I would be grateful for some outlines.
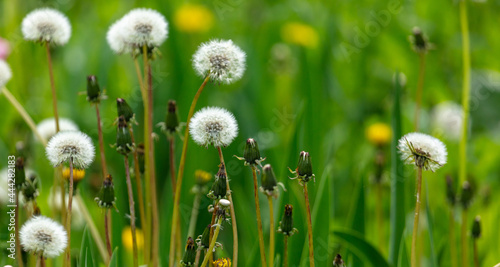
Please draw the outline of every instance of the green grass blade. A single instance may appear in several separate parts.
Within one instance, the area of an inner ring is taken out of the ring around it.
[[[358,185],[357,194],[355,198],[354,204],[351,210],[350,222],[350,226],[352,230],[358,233],[360,237],[364,237],[365,233],[365,199],[364,184],[364,180],[361,176]],[[352,261],[354,266],[364,266],[362,259],[354,253]]]
[[[405,240],[404,236],[402,236],[400,243],[400,247],[398,261],[397,267],[410,267],[409,260],[407,252]]]
[[[433,267],[439,266],[437,264],[437,259],[435,251],[434,234],[434,230],[432,214],[430,210],[429,203],[429,196],[428,198],[429,192],[428,188],[428,184],[426,181],[426,190],[427,192],[425,201],[426,208],[425,206],[426,211],[429,237],[430,247],[430,266]]]
[[[369,263],[373,266],[380,267],[390,267],[389,263],[385,260],[381,253],[372,245],[365,240],[364,238],[354,231],[350,230],[345,230],[343,231],[334,231],[334,236],[338,239],[340,243],[354,253],[358,257]]]
[[[87,227],[85,227],[83,234],[81,246],[80,251],[79,265],[78,266],[82,267],[82,266],[86,267],[93,266],[91,267],[97,266],[95,263],[93,249],[92,244],[92,240],[88,231]]]
[[[116,249],[114,250],[110,260],[109,267],[117,267],[118,265],[118,248],[114,248]]]
[[[389,262],[393,265],[398,262],[398,257],[399,247],[405,224],[404,197],[404,185],[405,183],[403,169],[403,164],[397,152],[398,139],[402,136],[401,129],[400,90],[401,92],[399,77],[399,72],[396,72],[395,78],[394,103],[392,117],[392,130],[391,153],[391,198],[390,221],[391,229],[390,233]]]

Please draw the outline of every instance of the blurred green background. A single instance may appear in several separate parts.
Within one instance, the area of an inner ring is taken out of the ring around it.
[[[371,261],[333,235],[333,231],[352,228],[387,259],[389,248],[390,176],[390,147],[383,147],[387,158],[382,185],[383,227],[377,227],[375,209],[377,202],[373,180],[376,148],[365,138],[365,128],[376,122],[390,123],[390,113],[394,102],[392,81],[395,70],[404,73],[407,81],[401,98],[403,134],[413,131],[413,117],[418,70],[418,56],[412,49],[408,38],[414,26],[419,26],[434,45],[427,57],[421,125],[421,132],[436,134],[430,123],[430,112],[436,104],[446,101],[461,102],[462,70],[460,28],[456,1],[302,1],[298,0],[256,1],[231,0],[201,1],[101,1],[94,0],[22,1],[0,0],[0,37],[10,42],[11,53],[7,60],[13,70],[13,78],[7,86],[36,122],[52,116],[51,96],[45,51],[40,45],[24,41],[20,29],[22,18],[36,7],[53,7],[66,14],[72,25],[72,37],[67,45],[52,50],[60,116],[72,119],[98,143],[95,111],[80,93],[86,90],[86,75],[95,74],[109,98],[101,103],[108,170],[114,177],[119,212],[113,212],[113,244],[119,247],[121,266],[128,266],[130,254],[122,244],[122,228],[129,223],[123,157],[108,145],[115,142],[116,97],[125,98],[135,111],[140,125],[136,127],[137,139],[142,140],[142,104],[132,59],[127,55],[114,55],[106,41],[106,32],[111,24],[136,6],[157,9],[169,22],[169,38],[160,48],[162,57],[153,62],[154,108],[154,124],[163,121],[168,99],[177,100],[180,117],[185,121],[191,100],[202,81],[192,69],[191,58],[200,43],[216,38],[231,39],[247,53],[247,68],[243,79],[231,85],[209,83],[198,102],[197,111],[205,106],[221,106],[234,113],[241,131],[232,145],[224,149],[238,221],[241,266],[259,266],[259,256],[251,171],[232,155],[242,155],[245,140],[250,137],[256,138],[263,155],[287,190],[275,201],[276,221],[281,220],[285,203],[294,205],[295,226],[300,232],[290,238],[290,266],[304,266],[307,259],[307,228],[302,190],[296,181],[289,180],[287,167],[295,168],[300,150],[312,154],[316,181],[309,183],[315,238],[315,253],[317,266],[331,266],[334,255],[341,252],[348,266],[368,266]],[[498,105],[500,98],[499,48],[500,37],[498,33],[500,1],[468,2],[472,64],[471,121],[468,160],[468,172],[475,186],[475,197],[467,219],[470,226],[475,215],[482,215],[483,234],[478,244],[481,266],[492,266],[500,261],[499,198],[500,123]],[[448,222],[449,206],[446,201],[444,176],[449,173],[456,181],[458,162],[458,143],[443,138],[449,149],[449,163],[435,173],[424,173],[424,198],[427,197],[432,221],[422,212],[419,241],[422,266],[431,266],[433,259],[438,266],[450,266]],[[34,142],[30,130],[5,98],[0,95],[0,169],[7,165],[7,156],[15,152],[15,142],[24,141],[31,152],[27,167],[35,170],[42,179],[41,195],[37,198],[43,214],[52,208],[47,203],[53,172],[40,144]],[[168,250],[173,199],[168,168],[168,141],[156,127],[159,138],[155,145],[161,230],[160,249],[163,266],[168,265]],[[190,140],[180,208],[183,240],[186,234],[193,200],[194,171],[200,169],[216,174],[218,159],[215,148],[203,149]],[[98,157],[78,189],[102,233],[103,214],[93,201],[101,182]],[[405,237],[409,255],[414,204],[414,170],[405,166]],[[205,209],[209,202],[204,196],[196,231],[199,235],[212,218]],[[219,237],[224,246],[223,255],[232,256],[232,233],[227,225]],[[269,222],[267,201],[261,193],[261,206],[267,245]],[[82,226],[73,230],[72,247],[78,255],[83,230]],[[1,206],[0,240],[6,240],[7,216]],[[282,235],[277,234],[277,254],[282,255]],[[460,209],[456,209],[457,239],[460,222]],[[433,226],[433,250],[430,244],[429,223]],[[177,163],[180,156],[181,141],[177,139]],[[204,12],[192,10],[193,5],[202,5]],[[1,256],[0,264],[7,264],[6,257]]]

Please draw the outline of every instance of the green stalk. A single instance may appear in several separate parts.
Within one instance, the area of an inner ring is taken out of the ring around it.
[[[133,246],[133,261],[134,267],[138,267],[139,266],[138,261],[138,251],[136,234],[136,230],[135,221],[136,221],[135,212],[134,200],[131,181],[130,177],[128,157],[127,155],[124,155],[124,161],[126,176],[126,180],[128,193],[129,203],[129,207],[131,220],[131,227]]]
[[[313,238],[313,232],[312,228],[311,215],[309,199],[307,187],[307,183],[304,183],[304,195],[306,203],[307,219],[308,229],[309,249],[309,255],[310,267],[314,267],[315,266],[314,257]]]
[[[191,104],[190,108],[186,122],[186,127],[184,135],[184,140],[181,157],[179,165],[179,170],[177,174],[175,193],[173,207],[173,211],[171,232],[170,241],[169,262],[169,266],[174,266],[175,260],[175,237],[178,230],[179,214],[179,206],[180,196],[183,178],[184,170],[186,158],[189,134],[189,124],[192,116],[193,116],[197,101],[210,77],[208,74],[195,95]]]
[[[265,247],[263,234],[262,223],[260,207],[258,193],[258,184],[256,172],[256,167],[252,165],[251,167],[253,176],[254,188],[254,195],[256,210],[257,222],[258,230],[259,244],[261,260],[261,266],[267,266],[266,262]]]
[[[71,266],[71,230],[72,208],[72,204],[74,188],[73,167],[73,159],[74,158],[70,157],[69,162],[70,175],[69,184],[69,190],[68,203],[66,219],[67,242],[66,257],[66,266]]]
[[[478,253],[477,238],[474,238],[473,244],[474,256],[474,265],[475,267],[479,267],[480,266],[479,263]]]
[[[467,267],[469,266],[468,262],[468,258],[467,239],[467,209],[464,209],[462,213],[462,218],[461,237],[461,249],[462,249],[461,253],[462,259],[461,258],[462,265],[463,267]]]
[[[455,216],[454,210],[454,206],[450,206],[450,220],[449,224],[450,242],[450,246],[451,266],[453,267],[458,267],[457,260],[456,242],[455,235],[455,227],[454,214]]]
[[[423,88],[425,72],[425,51],[420,51],[422,52],[418,52],[419,56],[419,71],[417,89],[416,99],[415,118],[415,131],[419,132],[419,125],[420,111],[422,100]]]
[[[275,242],[274,219],[273,204],[272,197],[270,196],[268,196],[269,207],[270,217],[270,233],[269,262],[269,267],[274,267],[274,258]]]
[[[287,267],[288,267],[288,237],[286,234],[284,237],[284,265],[282,266]]]
[[[210,257],[212,256],[215,245],[218,235],[220,231],[220,227],[222,223],[222,218],[220,217],[218,217],[215,232],[214,230],[214,235],[211,242],[208,250],[206,255],[205,256],[203,261],[201,267],[205,267],[207,264]]]
[[[15,228],[14,228],[16,240],[15,238],[15,241],[18,266],[20,267],[22,267],[24,266],[22,256],[22,251],[19,238],[19,210],[20,212],[19,205],[19,194],[16,193],[15,199],[16,197],[15,216]]]
[[[468,24],[467,11],[467,4],[465,0],[460,0],[459,6],[460,12],[460,21],[462,37],[462,41],[463,47],[462,46],[463,68],[463,80],[462,101],[463,117],[462,134],[459,146],[459,156],[460,160],[459,169],[459,184],[463,183],[466,179],[467,171],[467,143],[469,112],[470,84],[471,80],[470,67],[471,69],[470,54],[470,44]]]
[[[201,194],[200,193],[196,193],[193,203],[193,204],[190,221],[188,231],[188,236],[192,237],[196,234],[195,233],[196,224],[199,212],[199,207],[201,198]]]
[[[411,267],[417,267],[417,254],[416,247],[418,231],[419,218],[420,210],[420,201],[421,189],[422,171],[422,167],[417,167],[417,171],[416,188],[417,192],[416,199],[415,214],[413,226],[412,240],[411,247]]]
[[[51,87],[52,97],[53,109],[56,126],[56,133],[60,131],[59,123],[59,119],[57,105],[57,98],[56,93],[55,82],[53,73],[53,69],[51,56],[50,49],[50,43],[45,41],[45,45],[47,54],[47,58]]]

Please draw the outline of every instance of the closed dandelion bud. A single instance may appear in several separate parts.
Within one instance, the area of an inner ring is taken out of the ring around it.
[[[205,229],[201,237],[200,241],[199,246],[203,248],[208,249],[210,245],[210,231],[212,226],[213,225],[209,224],[208,225]]]
[[[481,236],[481,225],[480,220],[481,220],[480,216],[476,216],[473,223],[472,228],[472,235],[475,240]]]
[[[209,193],[208,192],[208,197],[214,199],[221,199],[226,197],[227,191],[227,186],[226,179],[227,179],[225,171],[225,166],[222,162],[219,168],[219,170],[215,177],[215,180]]]
[[[281,223],[280,221],[280,226],[278,231],[284,234],[285,235],[289,236],[293,235],[295,231],[297,230],[293,228],[293,218],[292,214],[293,210],[293,206],[289,204],[287,204],[286,206],[285,204],[285,209],[283,217]]]
[[[132,151],[133,145],[129,130],[128,129],[127,124],[124,117],[120,115],[119,119],[117,131],[116,146],[116,150],[121,154],[125,155]]]
[[[16,160],[15,165],[15,174],[16,172],[15,180],[15,184],[17,189],[19,189],[22,187],[26,180],[26,176],[24,166],[24,158],[20,157],[19,156]]]
[[[145,168],[145,160],[144,149],[144,145],[145,144],[141,143],[135,148],[137,149],[137,153],[139,165],[139,169],[141,174],[144,174]]]
[[[263,190],[267,195],[267,193],[271,193],[276,189],[277,185],[277,183],[275,175],[273,170],[270,164],[266,164],[263,168],[263,172],[261,178],[261,190]]]
[[[97,77],[93,75],[91,75],[87,77],[87,101],[91,102],[92,103],[97,103],[100,101],[100,97],[101,93],[100,87],[97,80]]]
[[[336,267],[344,267],[345,265],[340,254],[337,254],[333,262],[333,266]]]
[[[117,98],[117,111],[118,117],[123,116],[125,120],[127,123],[134,117],[134,113],[132,109],[128,104],[123,98]]]
[[[244,158],[246,163],[249,164],[258,164],[261,159],[260,154],[260,153],[257,142],[254,139],[251,138],[247,139],[246,144],[244,151]]]
[[[178,129],[179,125],[179,119],[177,111],[177,106],[175,101],[173,100],[169,100],[168,103],[168,108],[166,117],[165,121],[165,125],[167,132],[171,134],[175,132]]]
[[[184,256],[181,262],[181,265],[186,266],[194,266],[194,264],[196,257],[196,249],[194,240],[190,237],[188,237],[187,243],[185,251]]]
[[[36,178],[36,176],[32,175],[26,180],[22,187],[22,192],[24,197],[26,201],[31,201],[35,199],[39,194],[38,189],[38,181]]]
[[[299,176],[310,177],[313,175],[311,158],[308,152],[302,151],[300,154],[299,160],[298,162],[297,173]],[[308,180],[310,179],[305,178]]]
[[[451,176],[447,175],[449,176],[446,176],[446,193],[448,202],[453,206],[455,205],[456,201],[456,194],[453,186],[453,182]]]
[[[468,181],[465,181],[462,187],[462,190],[460,198],[460,202],[463,208],[466,209],[470,206],[473,195],[472,187]]]
[[[114,190],[114,186],[112,181],[112,177],[111,175],[107,175],[99,192],[97,197],[95,199],[100,208],[111,208],[115,206],[115,201],[116,199]]]

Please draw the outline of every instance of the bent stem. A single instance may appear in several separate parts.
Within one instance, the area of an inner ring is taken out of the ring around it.
[[[269,266],[272,267],[274,266],[274,258],[275,242],[274,219],[273,204],[272,197],[270,196],[268,196],[269,207],[270,217],[270,233],[269,262]]]
[[[174,255],[175,251],[175,234],[178,230],[179,210],[179,206],[180,196],[183,178],[184,170],[186,158],[189,134],[189,126],[192,115],[193,116],[197,101],[210,77],[208,74],[195,95],[191,104],[190,108],[186,122],[186,127],[184,135],[184,139],[179,167],[177,175],[175,192],[174,197],[172,223],[170,239],[169,264],[169,266],[174,266],[175,259]]]
[[[68,241],[67,240],[66,258],[66,262],[67,266],[71,266],[71,229],[72,209],[72,205],[74,186],[73,181],[74,183],[73,172],[73,159],[74,158],[70,157],[69,162],[70,175],[69,184],[69,190],[68,203],[66,219],[66,226]]]
[[[45,42],[46,49],[47,55],[48,66],[50,79],[52,95],[52,100],[53,106],[54,116],[56,127],[56,133],[60,131],[59,123],[59,119],[57,105],[57,100],[55,84],[53,72],[52,60],[51,57],[50,48],[50,44],[49,42]]]
[[[110,230],[109,226],[110,222],[110,211],[109,209],[105,211],[104,221],[105,225],[105,235],[107,251],[110,258],[112,256],[112,252],[110,236]]]
[[[130,175],[128,157],[127,155],[124,155],[124,159],[126,176],[126,181],[127,185],[129,202],[129,206],[131,221],[131,227],[133,246],[133,257],[134,267],[138,267],[138,252],[136,235],[136,231],[135,220],[136,220],[135,213],[134,200]]]
[[[287,267],[288,267],[288,237],[286,234],[284,237],[284,265],[282,266]]]
[[[42,144],[45,146],[47,145],[47,141],[38,131],[34,122],[24,108],[11,93],[6,87],[3,87],[0,91],[0,93],[3,93],[7,99],[17,111],[22,118]]]
[[[416,252],[416,245],[417,241],[418,229],[420,205],[421,184],[422,176],[422,168],[418,166],[417,171],[416,188],[417,192],[416,196],[416,200],[415,215],[414,220],[412,237],[411,250],[411,267],[416,267],[417,265]]]
[[[463,183],[466,179],[467,168],[467,134],[469,115],[470,80],[471,78],[470,69],[471,65],[470,58],[470,45],[468,24],[467,11],[467,4],[465,0],[460,0],[459,6],[460,12],[460,23],[461,27],[462,39],[463,74],[462,105],[463,113],[462,134],[459,146],[459,156],[460,160],[459,169],[459,184]]]
[[[220,217],[218,217],[215,231],[208,250],[206,255],[205,256],[203,261],[201,267],[205,267],[207,264],[210,257],[212,256],[215,245],[220,229],[222,222],[222,218]]]
[[[234,267],[237,267],[238,259],[238,238],[237,225],[234,208],[234,204],[233,201],[230,187],[229,182],[229,177],[227,173],[227,168],[224,167],[224,171],[226,175],[227,195],[230,202],[230,208],[231,222],[233,233],[233,263]],[[221,164],[225,165],[223,154],[221,148],[222,147],[217,147]]]
[[[84,201],[78,196],[80,195],[76,195],[75,200],[78,205],[83,216],[88,226],[93,239],[96,244],[100,254],[102,258],[105,263],[109,262],[109,258],[110,258],[107,252],[104,244],[97,228],[92,218]]]
[[[457,254],[456,247],[455,232],[454,207],[452,207],[454,206],[450,207],[450,216],[449,229],[450,237],[449,235],[450,241],[450,249],[451,263],[452,267],[457,267]]]
[[[310,205],[307,187],[307,183],[304,183],[303,188],[304,186],[304,193],[306,204],[307,218],[308,228],[309,248],[309,255],[310,267],[314,267],[315,266],[314,257],[313,238],[313,234],[311,216]]]
[[[425,51],[423,51],[418,53],[419,55],[419,69],[418,80],[416,98],[415,119],[415,131],[419,132],[419,127],[420,109],[422,100],[423,88],[425,72]]]
[[[461,246],[462,252],[461,250],[462,260],[462,266],[465,267],[469,266],[468,262],[468,258],[467,239],[467,213],[468,213],[467,209],[464,209],[462,213],[462,218],[461,237]]]
[[[266,261],[265,249],[264,238],[263,234],[262,223],[260,207],[258,193],[258,184],[256,172],[256,167],[252,165],[251,167],[253,176],[254,188],[254,197],[256,209],[257,221],[258,230],[259,244],[261,260],[261,266],[267,266]]]

